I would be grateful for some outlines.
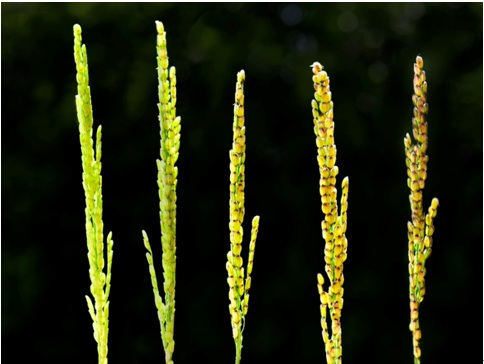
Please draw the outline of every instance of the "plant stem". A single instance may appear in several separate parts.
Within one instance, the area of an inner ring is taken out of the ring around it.
[[[242,341],[243,339],[242,334],[241,333],[235,341],[236,349],[236,355],[235,364],[240,364],[241,360]]]

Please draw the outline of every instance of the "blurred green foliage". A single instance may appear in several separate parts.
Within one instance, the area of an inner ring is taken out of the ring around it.
[[[245,330],[243,362],[284,359],[294,362],[319,362],[325,359],[321,334],[316,274],[324,269],[318,170],[310,103],[313,94],[310,63],[320,61],[330,75],[335,110],[338,186],[345,175],[350,177],[348,224],[348,259],[345,265],[345,304],[342,317],[344,362],[370,357],[374,363],[409,363],[413,361],[409,318],[406,221],[410,218],[403,141],[404,134],[411,131],[413,62],[417,53],[423,56],[429,87],[429,170],[423,205],[438,196],[441,205],[435,222],[434,251],[427,263],[427,294],[421,308],[422,362],[462,362],[462,352],[478,357],[479,335],[464,334],[464,322],[481,318],[482,218],[482,56],[483,52],[482,3],[2,3],[2,347],[5,358],[20,354],[24,361],[91,363],[96,360],[96,349],[84,296],[89,290],[79,143],[74,98],[76,90],[72,27],[79,22],[88,51],[95,124],[103,124],[103,180],[106,230],[114,232],[116,243],[114,258],[110,316],[109,359],[114,363],[161,362],[163,355],[140,229],[154,236],[159,232],[155,159],[159,156],[159,133],[157,117],[156,38],[155,19],[165,23],[170,61],[178,70],[178,112],[182,119],[178,196],[177,307],[175,362],[232,362],[233,348],[228,310],[225,264],[229,243],[228,217],[229,169],[234,86],[239,69],[246,70],[246,125],[247,129],[246,216],[259,215],[263,218],[254,266],[250,318]],[[161,257],[161,246],[152,242],[155,257]]]

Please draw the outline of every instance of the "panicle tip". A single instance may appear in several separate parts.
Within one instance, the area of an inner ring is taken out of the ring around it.
[[[310,67],[311,67],[314,74],[317,74],[323,70],[323,66],[318,62],[314,62]]]
[[[423,60],[423,59],[419,54],[416,58],[416,63],[418,67],[422,69],[424,65]]]
[[[238,72],[237,77],[237,81],[240,83],[244,81],[245,79],[245,72],[242,68],[242,70]]]
[[[164,28],[163,23],[159,21],[155,21],[156,27],[158,34],[163,34],[164,32]]]
[[[82,29],[80,25],[78,24],[76,24],[73,26],[74,34],[78,35],[82,33]]]

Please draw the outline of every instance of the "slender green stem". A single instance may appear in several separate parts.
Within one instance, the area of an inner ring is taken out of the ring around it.
[[[236,355],[235,364],[240,364],[241,360],[241,356],[242,346],[243,337],[241,333],[235,341],[236,349]]]

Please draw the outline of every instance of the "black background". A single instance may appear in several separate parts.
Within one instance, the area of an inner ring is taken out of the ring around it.
[[[74,97],[76,89],[72,26],[79,22],[88,51],[95,126],[103,125],[103,185],[105,230],[113,232],[114,245],[109,342],[110,363],[163,363],[163,352],[141,232],[144,228],[150,236],[158,271],[161,278],[161,253],[155,159],[159,157],[155,19],[163,22],[167,32],[170,63],[178,69],[178,114],[182,119],[178,196],[177,294],[174,362],[228,363],[234,360],[234,346],[231,335],[225,265],[228,242],[229,157],[236,73],[245,69],[247,148],[246,175],[246,232],[255,213],[261,216],[252,280],[251,298],[244,337],[243,362],[281,360],[312,363],[325,361],[315,274],[324,271],[319,179],[310,102],[313,94],[310,64],[319,60],[330,75],[335,111],[338,184],[349,175],[348,258],[344,266],[343,353],[344,362],[413,363],[409,319],[406,224],[410,216],[403,139],[411,129],[413,64],[417,53],[423,56],[429,87],[429,166],[423,206],[427,209],[433,196],[441,202],[435,222],[434,252],[427,262],[427,293],[421,307],[422,355],[423,363],[462,362],[467,356],[480,356],[481,337],[474,329],[481,324],[482,220],[482,3],[356,3],[274,3],[44,4],[2,3],[2,356],[53,363],[95,363],[97,354],[85,298],[89,288],[80,152]]]

